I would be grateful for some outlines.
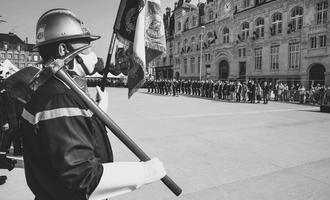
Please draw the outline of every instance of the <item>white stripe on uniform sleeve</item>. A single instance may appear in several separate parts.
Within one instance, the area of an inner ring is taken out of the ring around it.
[[[78,108],[59,108],[57,109],[47,110],[36,113],[36,115],[35,116],[30,113],[25,109],[23,110],[22,117],[26,120],[33,125],[37,124],[41,121],[49,120],[62,117],[74,117],[79,116],[86,117],[90,117],[94,114],[89,110],[86,110]]]

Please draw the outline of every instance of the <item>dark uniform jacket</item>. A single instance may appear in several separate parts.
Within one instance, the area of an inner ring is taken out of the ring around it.
[[[31,100],[25,107],[22,114],[23,120],[22,127],[23,125],[24,164],[27,183],[37,200],[80,200],[87,199],[97,186],[103,173],[102,162],[113,162],[112,150],[106,132],[105,126],[86,106],[81,99],[78,98],[74,92],[57,79],[52,78],[33,95]]]

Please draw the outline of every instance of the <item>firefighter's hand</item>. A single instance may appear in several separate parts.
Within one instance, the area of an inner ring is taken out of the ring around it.
[[[1,127],[2,132],[3,131],[7,131],[9,128],[9,124],[7,123],[5,124]]]
[[[97,93],[96,96],[96,102],[98,102],[99,107],[105,112],[107,111],[108,107],[108,93],[106,91],[102,92],[99,86],[96,86]]]
[[[159,180],[165,176],[166,174],[165,168],[164,167],[161,161],[157,158],[157,157],[145,162],[143,162],[144,172],[144,184],[148,184]]]

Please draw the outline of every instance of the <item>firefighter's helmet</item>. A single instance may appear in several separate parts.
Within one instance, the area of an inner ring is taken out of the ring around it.
[[[77,18],[70,10],[61,8],[56,8],[58,9],[53,9],[46,12],[40,17],[37,23],[36,30],[36,44],[33,48],[37,48],[44,45],[66,40],[83,38],[88,39],[91,41],[96,40],[100,38],[100,36],[92,35],[82,21]]]

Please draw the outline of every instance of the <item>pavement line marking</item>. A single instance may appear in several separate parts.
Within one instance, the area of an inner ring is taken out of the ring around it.
[[[318,108],[294,108],[290,109],[282,109],[270,110],[254,111],[236,112],[229,112],[219,113],[203,114],[185,115],[170,116],[158,117],[148,117],[144,118],[134,119],[120,120],[123,121],[131,121],[148,120],[152,120],[171,119],[179,119],[190,118],[209,117],[221,116],[232,115],[253,114],[266,113],[281,112],[300,111],[316,111],[320,109]]]

